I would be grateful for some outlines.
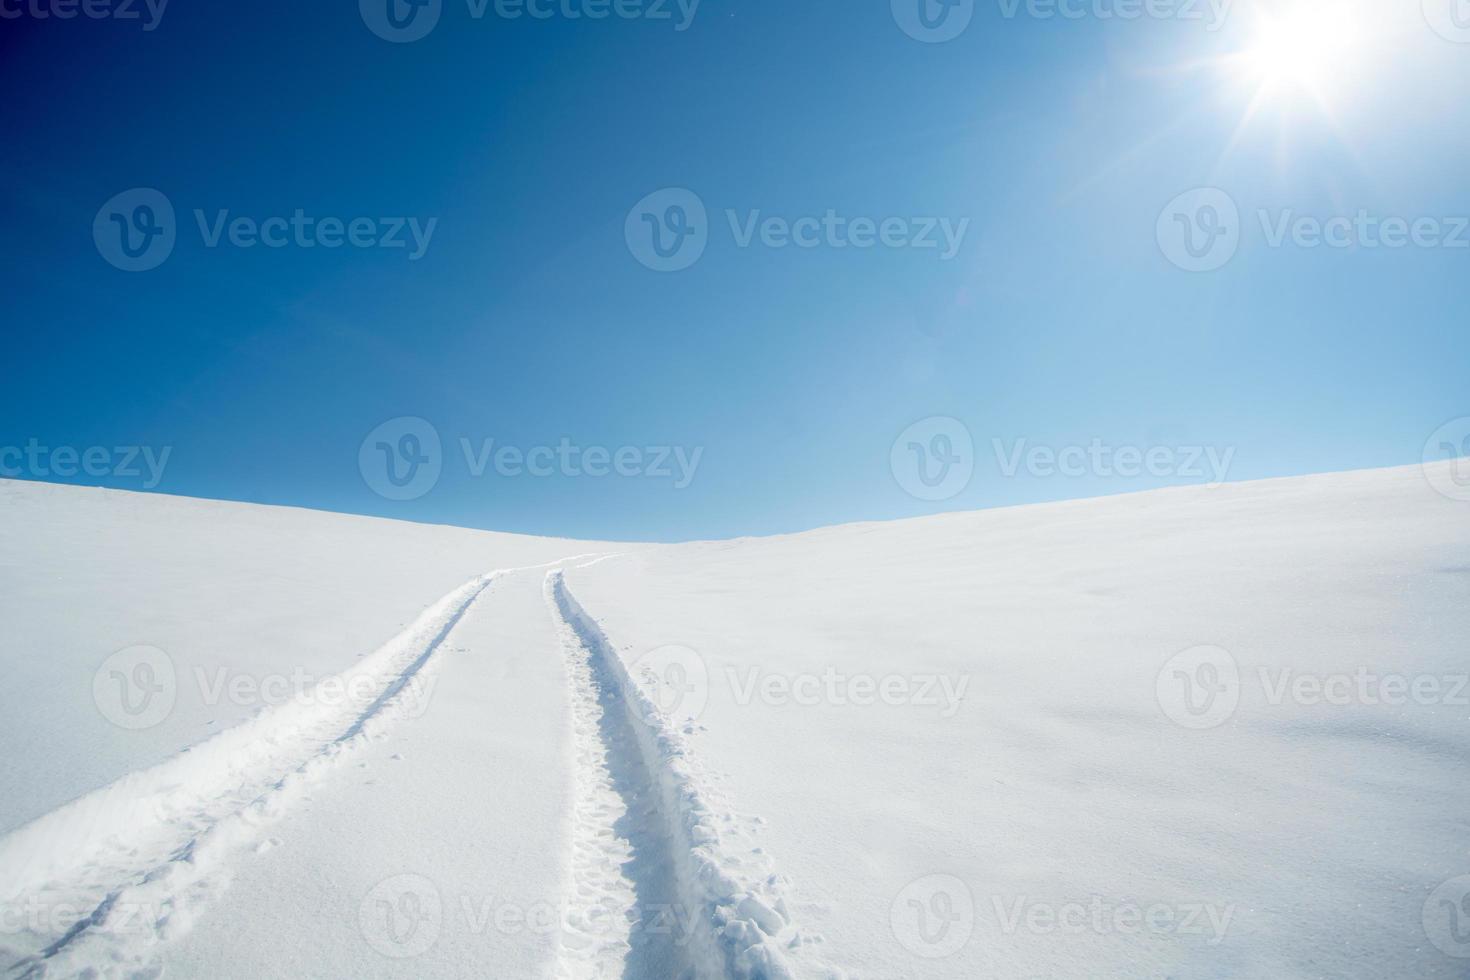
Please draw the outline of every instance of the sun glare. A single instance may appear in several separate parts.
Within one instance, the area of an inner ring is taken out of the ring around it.
[[[1356,52],[1362,40],[1362,31],[1349,3],[1301,2],[1262,13],[1251,44],[1242,58],[1242,68],[1249,81],[1266,94],[1309,93],[1324,101],[1330,98],[1333,88],[1353,73]]]

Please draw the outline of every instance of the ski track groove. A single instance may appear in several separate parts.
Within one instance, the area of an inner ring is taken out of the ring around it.
[[[607,900],[634,900],[626,916],[630,935],[603,936],[603,944],[591,948],[568,914],[555,976],[560,980],[613,975],[610,968],[619,949],[628,953],[621,974],[627,977],[662,976],[691,980],[790,980],[796,976],[781,947],[794,948],[814,940],[793,927],[780,892],[785,879],[772,873],[758,848],[745,860],[731,853],[739,843],[734,814],[716,814],[682,738],[639,686],[600,627],[575,601],[560,569],[548,571],[544,589],[548,605],[560,620],[572,691],[577,791],[569,911],[586,903],[588,894]],[[623,857],[619,882],[609,885],[607,871]],[[621,798],[621,806],[606,798],[610,788]]]
[[[426,707],[441,647],[472,606],[502,576],[598,556],[582,555],[537,565],[493,571],[477,577],[438,599],[389,641],[335,677],[350,691],[353,681],[368,680],[372,694],[365,705],[346,696],[337,703],[290,702],[274,706],[147,769],[134,771],[0,837],[0,911],[30,927],[4,933],[0,963],[9,975],[29,978],[60,974],[159,976],[163,970],[148,961],[158,943],[186,932],[200,906],[228,884],[230,862],[319,777],[364,743],[381,738],[391,723]],[[61,905],[90,911],[61,928],[54,910]]]
[[[544,582],[544,594],[556,624],[566,666],[572,731],[571,759],[574,784],[570,871],[562,922],[561,951],[554,975],[557,980],[588,980],[617,974],[631,949],[633,911],[639,902],[636,889],[623,870],[634,858],[629,839],[615,834],[613,828],[629,814],[629,804],[619,792],[609,762],[609,747],[601,729],[612,717],[605,707],[589,657],[565,623],[556,617],[550,577]]]

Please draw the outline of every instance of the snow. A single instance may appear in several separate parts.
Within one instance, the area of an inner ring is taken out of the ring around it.
[[[0,755],[0,801],[0,830],[12,828],[131,771],[165,760],[191,744],[246,720],[260,699],[220,697],[207,704],[200,687],[213,687],[221,670],[258,679],[300,673],[323,679],[377,647],[451,590],[494,568],[533,564],[591,549],[566,542],[280,508],[0,480],[0,618],[6,625],[3,647],[10,685],[2,722],[8,751]],[[135,645],[156,646],[173,659],[181,689],[172,713],[155,726],[122,734],[94,704],[92,675],[110,654]]]
[[[1451,958],[1426,938],[1426,900],[1439,884],[1470,871],[1470,711],[1463,687],[1470,619],[1470,508],[1432,492],[1417,468],[1153,493],[832,529],[785,537],[659,549],[565,573],[570,590],[629,658],[668,643],[697,650],[704,664],[703,709],[687,750],[723,779],[734,812],[764,817],[761,846],[791,883],[786,900],[801,931],[820,934],[822,963],[864,977],[1300,976],[1463,976],[1466,960]],[[1158,679],[1175,655],[1207,644],[1225,649],[1239,666],[1239,707],[1208,730],[1175,724]],[[1306,675],[1388,675],[1445,680],[1437,703],[1270,703],[1284,668]],[[969,686],[953,715],[942,684]]]
[[[217,502],[0,481],[0,653],[10,670],[0,729],[0,967],[37,975],[651,977],[1464,976],[1470,941],[1470,700],[1464,644],[1470,621],[1470,507],[1435,492],[1418,467],[1153,493],[836,528],[773,538],[654,547],[562,541]]]

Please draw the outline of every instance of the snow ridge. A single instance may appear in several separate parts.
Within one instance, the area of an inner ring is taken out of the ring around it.
[[[636,682],[598,624],[574,599],[559,569],[547,575],[547,595],[584,649],[589,676],[603,688],[603,710],[622,709],[622,722],[634,738],[637,764],[651,800],[635,794],[648,820],[657,821],[674,897],[673,943],[667,954],[678,958],[678,971],[668,970],[665,975],[698,978],[736,978],[740,980],[789,980],[797,976],[784,950],[802,944],[781,896],[781,876],[769,874],[756,881],[744,881],[738,869],[744,863],[722,847],[721,825],[733,821],[731,815],[717,813],[701,783],[682,732],[675,728]],[[614,755],[630,747],[612,745],[608,751]]]
[[[147,962],[150,948],[187,930],[199,906],[228,884],[230,858],[259,842],[260,829],[321,775],[366,740],[380,738],[392,720],[421,714],[431,690],[437,651],[473,603],[502,571],[474,578],[437,601],[404,630],[336,678],[343,696],[296,700],[272,707],[152,768],[134,772],[25,825],[0,840],[0,911],[25,927],[5,938],[25,944],[23,949],[0,948],[0,965],[27,977],[79,974],[157,976]]]

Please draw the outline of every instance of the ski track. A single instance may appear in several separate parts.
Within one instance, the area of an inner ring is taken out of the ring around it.
[[[418,716],[426,707],[438,666],[437,652],[476,600],[501,576],[597,556],[582,555],[540,565],[494,571],[471,580],[434,603],[399,634],[338,676],[344,696],[294,701],[271,707],[151,768],[136,771],[28,823],[0,840],[0,907],[7,929],[0,937],[0,967],[12,976],[86,975],[156,977],[163,971],[149,961],[156,945],[185,933],[202,906],[229,883],[231,861],[253,846],[263,850],[273,842],[259,840],[263,827],[301,797],[309,786],[367,741],[381,739],[394,721]]]
[[[126,775],[0,838],[0,911],[8,925],[0,938],[0,966],[8,975],[29,978],[62,975],[158,977],[163,969],[152,961],[158,944],[181,936],[207,903],[228,885],[235,862],[272,844],[261,832],[358,747],[386,736],[394,722],[415,718],[426,708],[440,664],[436,655],[475,601],[502,575],[548,569],[542,592],[559,631],[568,674],[574,789],[569,877],[556,971],[557,980],[657,976],[694,980],[788,980],[795,975],[785,952],[819,940],[794,929],[781,894],[785,882],[751,840],[754,824],[718,808],[684,744],[691,727],[676,731],[630,674],[602,631],[570,594],[560,568],[575,561],[586,567],[617,555],[581,555],[539,565],[493,571],[473,579],[434,603],[397,635],[336,678],[352,696],[277,705],[148,769]]]
[[[572,696],[577,788],[570,887],[557,978],[662,976],[693,980],[788,980],[796,976],[786,952],[820,940],[793,927],[782,893],[785,883],[733,814],[719,811],[684,741],[692,726],[678,731],[634,679],[601,629],[572,596],[559,569],[546,574],[545,599],[561,622]],[[577,923],[580,909],[625,906],[632,903],[621,919],[606,921],[598,934],[590,935]]]
[[[618,743],[617,736],[608,731],[616,714],[608,710],[587,653],[564,623],[556,619],[567,668],[573,738],[571,747],[574,784],[570,879],[564,906],[561,937],[561,953],[554,976],[559,980],[587,980],[618,975],[631,948],[634,910],[639,902],[636,886],[624,869],[634,861],[634,852],[627,835],[618,836],[614,828],[628,820],[631,802],[613,775],[609,752]],[[550,577],[545,582],[545,596],[556,617]]]

